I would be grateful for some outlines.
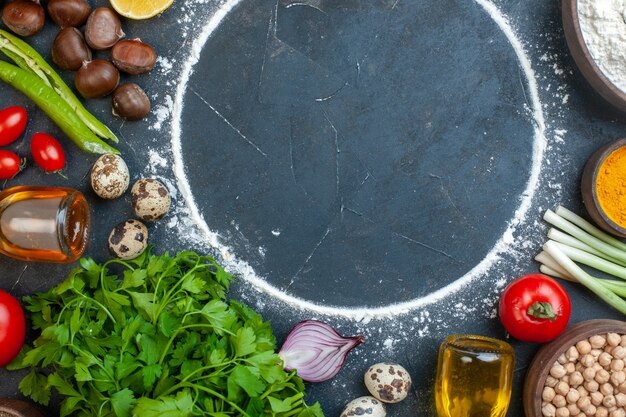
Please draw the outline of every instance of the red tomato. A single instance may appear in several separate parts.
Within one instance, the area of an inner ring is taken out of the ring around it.
[[[26,325],[24,313],[20,304],[13,296],[4,291],[0,290],[0,367],[3,367],[10,363],[17,355],[22,347],[25,339]]]
[[[12,152],[7,150],[0,150],[0,179],[12,179],[15,175],[21,171],[24,165],[22,160],[19,157],[19,156]]]
[[[31,143],[31,153],[36,164],[46,172],[55,172],[64,168],[65,164],[65,155],[62,147],[58,141],[48,134],[38,132],[34,134]]]
[[[528,274],[513,281],[506,287],[501,295],[499,303],[499,313],[501,322],[509,333],[514,337],[520,340],[530,342],[546,342],[555,339],[567,326],[571,312],[570,299],[563,287],[553,279],[543,274]]]
[[[13,106],[0,110],[0,146],[4,146],[13,142],[24,132],[27,122],[27,114],[25,108],[18,106]]]

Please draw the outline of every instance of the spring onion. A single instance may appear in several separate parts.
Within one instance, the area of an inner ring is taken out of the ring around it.
[[[604,232],[574,213],[562,207],[558,207],[554,212],[550,210],[546,211],[544,218],[547,222],[560,230],[550,229],[548,233],[548,240],[543,247],[543,251],[534,258],[541,264],[540,270],[548,275],[582,284],[611,306],[626,315],[626,300],[621,297],[626,297],[626,244]],[[586,266],[609,275],[614,279],[598,278],[582,268],[579,264]]]
[[[315,320],[306,320],[298,323],[290,332],[277,355],[283,360],[284,369],[290,371],[295,369],[299,377],[308,382],[321,382],[333,378],[340,370],[348,354],[352,349],[365,341],[362,336],[346,337],[341,336],[333,327],[326,323]]]

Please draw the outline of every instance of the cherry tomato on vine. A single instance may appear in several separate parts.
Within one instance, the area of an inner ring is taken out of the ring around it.
[[[499,314],[501,322],[509,333],[518,340],[529,342],[547,342],[554,339],[563,332],[567,325],[570,317],[571,311],[570,299],[564,288],[553,279],[543,274],[529,274],[516,279],[508,284],[501,295],[499,303]]]
[[[0,179],[11,179],[24,168],[24,162],[19,156],[12,152],[7,150],[0,150]]]
[[[36,164],[42,169],[47,172],[55,172],[65,168],[65,154],[61,145],[58,141],[51,136],[45,133],[38,132],[34,134],[30,144],[31,153]]]
[[[18,300],[3,290],[0,290],[0,367],[4,367],[14,359],[22,348],[25,339],[26,325],[25,318],[23,310]]]
[[[27,114],[25,108],[18,106],[13,106],[0,110],[0,146],[5,146],[15,141],[25,130],[27,122]]]

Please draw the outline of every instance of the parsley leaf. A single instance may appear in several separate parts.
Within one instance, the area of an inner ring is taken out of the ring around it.
[[[31,347],[26,347],[11,365],[12,369],[31,368],[18,387],[23,394],[42,404],[48,404],[54,389],[61,397],[60,416],[175,417],[210,415],[216,417],[242,416],[247,417],[324,417],[319,403],[310,407],[304,403],[304,384],[295,372],[285,372],[275,351],[276,343],[270,324],[248,306],[224,296],[233,278],[210,257],[187,251],[171,256],[167,254],[157,256],[148,251],[132,261],[114,260],[101,264],[89,259],[81,259],[81,268],[74,269],[65,281],[46,292],[25,297],[24,302],[34,328],[42,331]]]

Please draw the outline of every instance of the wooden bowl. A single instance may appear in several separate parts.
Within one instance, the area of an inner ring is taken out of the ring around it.
[[[609,155],[614,151],[626,145],[626,138],[623,138],[608,144],[598,149],[588,160],[583,171],[581,183],[581,191],[584,204],[589,214],[593,220],[599,227],[607,232],[620,237],[626,237],[626,229],[613,221],[606,214],[599,203],[596,186],[597,176],[599,170],[602,164]]]
[[[626,322],[615,320],[598,319],[600,320],[590,320],[578,323],[570,327],[560,336],[555,340],[543,346],[534,357],[526,374],[523,392],[523,404],[526,417],[542,417],[542,394],[546,379],[552,366],[559,356],[565,352],[569,347],[573,346],[579,341],[598,334],[610,333],[626,334]]]
[[[33,405],[25,401],[14,399],[4,398],[0,398],[0,417],[44,417],[44,414],[37,408]]]
[[[583,37],[578,16],[578,0],[562,0],[562,19],[566,40],[572,56],[578,67],[585,78],[596,92],[597,92],[607,101],[620,110],[626,112],[626,93],[621,90],[608,79],[596,64],[589,51]]]

